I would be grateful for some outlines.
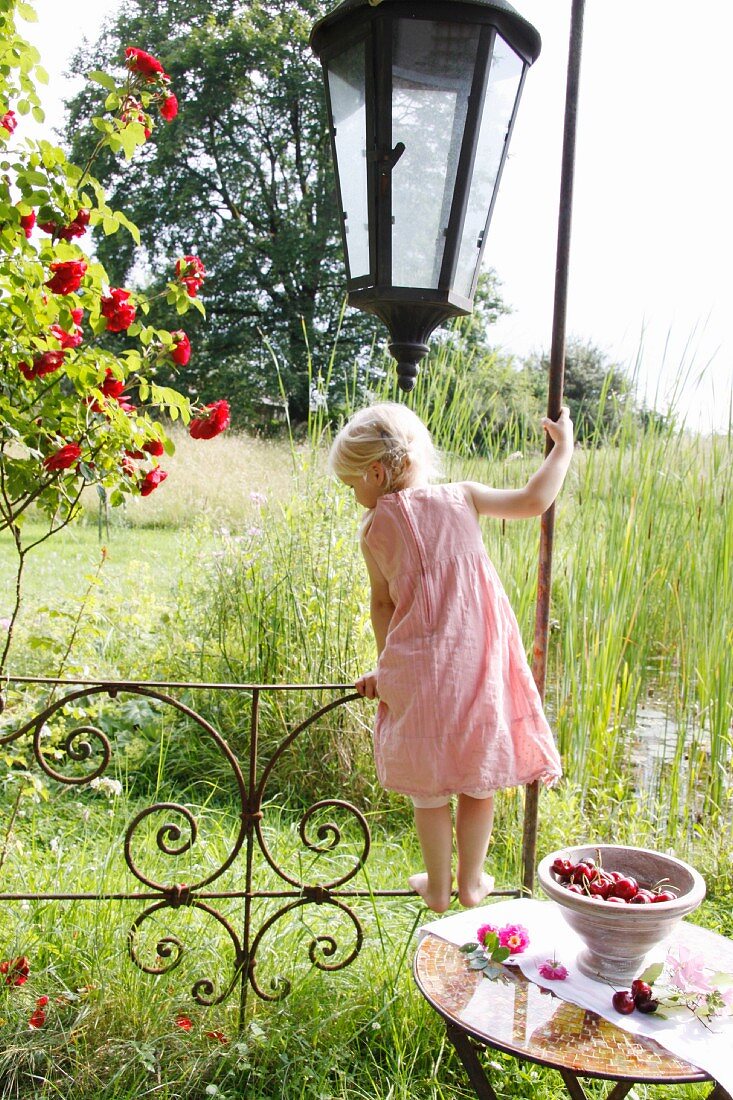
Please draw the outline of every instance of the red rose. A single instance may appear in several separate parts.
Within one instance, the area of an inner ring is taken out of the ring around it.
[[[160,107],[160,116],[167,122],[171,121],[178,115],[178,104],[177,97],[171,93],[165,97]]]
[[[141,496],[146,496],[153,492],[168,476],[167,472],[159,467],[156,467],[147,473],[145,477],[140,483],[140,492]]]
[[[128,396],[123,395],[118,398],[116,398],[118,406],[124,412],[129,415],[136,411],[136,407]]]
[[[8,110],[0,119],[0,127],[4,127],[8,134],[12,134],[16,128],[17,124],[17,119],[14,110]]]
[[[65,354],[63,349],[46,351],[34,357],[32,365],[22,362],[18,364],[19,369],[25,378],[29,380],[52,373],[57,370],[63,365]]]
[[[83,236],[90,221],[90,212],[85,209],[80,209],[73,221],[67,225],[59,227],[58,223],[53,220],[41,223],[39,223],[39,228],[46,233],[50,235],[56,235],[59,239],[70,240],[74,238]]]
[[[87,264],[83,261],[57,261],[50,264],[50,269],[53,273],[52,278],[45,283],[53,293],[64,295],[72,293],[79,289],[83,277],[87,269]]]
[[[164,452],[164,448],[163,444],[160,440],[154,439],[144,443],[142,447],[143,451],[154,457],[160,457]]]
[[[114,374],[110,368],[106,369],[105,378],[100,387],[103,394],[107,397],[117,400],[123,392],[125,384],[124,380],[118,379]]]
[[[32,210],[29,214],[20,216],[20,225],[24,232],[27,239],[31,238],[31,234],[36,222],[36,212]]]
[[[50,472],[65,470],[76,464],[79,460],[82,451],[77,443],[71,443],[63,446],[56,452],[44,459],[43,464],[44,468]]]
[[[70,310],[71,314],[73,320],[76,325],[80,325],[82,321],[83,317],[84,311],[83,307],[79,307]]]
[[[83,236],[90,222],[90,212],[85,209],[80,209],[72,222],[58,231],[58,236],[63,239],[68,240],[77,237]]]
[[[5,984],[11,986],[20,986],[26,983],[30,972],[30,965],[27,956],[21,956],[14,959],[0,962],[0,975],[4,976]]]
[[[140,74],[144,77],[146,81],[154,81],[160,75],[165,75],[163,67],[160,61],[148,53],[138,48],[132,47],[127,47],[125,51],[126,65],[131,72]]]
[[[210,439],[221,433],[229,427],[231,420],[229,403],[225,400],[219,400],[206,406],[207,413],[203,417],[194,418],[189,425],[189,435],[195,439]]]
[[[185,1031],[190,1031],[192,1027],[192,1020],[183,1014],[176,1016],[175,1022],[178,1027]]]
[[[46,1013],[42,1007],[37,1007],[31,1015],[28,1022],[30,1029],[38,1029],[44,1026],[46,1019]]]
[[[198,257],[191,255],[187,255],[182,258],[177,260],[175,268],[176,278],[186,287],[189,297],[196,297],[198,290],[203,283],[206,272],[203,264]]]
[[[127,330],[134,321],[136,314],[136,307],[128,302],[130,292],[120,288],[112,288],[109,295],[101,298],[101,313],[107,320],[107,330],[113,332],[121,332]]]
[[[78,347],[83,341],[83,334],[81,329],[77,325],[73,332],[68,332],[61,328],[60,324],[54,324],[50,326],[50,331],[60,342],[63,349],[72,349]]]
[[[184,331],[180,330],[171,333],[175,341],[171,351],[171,356],[174,362],[180,366],[184,366],[188,364],[191,354],[191,347],[189,339]]]

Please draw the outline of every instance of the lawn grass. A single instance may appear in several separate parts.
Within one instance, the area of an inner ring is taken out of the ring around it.
[[[217,998],[232,977],[233,947],[220,925],[196,910],[176,909],[142,923],[136,946],[142,963],[166,971],[156,977],[137,968],[127,954],[127,932],[145,902],[3,902],[3,945],[6,956],[28,955],[32,967],[27,985],[5,990],[1,1006],[0,1091],[1,1097],[90,1097],[101,1100],[154,1096],[203,1098],[207,1096],[347,1100],[354,1096],[379,1100],[461,1100],[472,1095],[465,1074],[446,1039],[441,1021],[414,986],[410,972],[416,926],[432,918],[413,898],[366,899],[349,901],[364,930],[364,946],[348,968],[325,974],[308,960],[313,937],[331,935],[338,946],[333,956],[314,954],[331,966],[353,947],[351,921],[335,919],[332,907],[310,905],[277,922],[258,950],[257,981],[267,996],[278,996],[289,982],[287,996],[267,1002],[250,995],[247,1013],[240,1021],[237,994],[211,1007],[195,1003],[191,990],[200,978],[211,980],[203,998]],[[3,887],[10,892],[111,891],[139,886],[124,866],[121,841],[128,822],[145,805],[124,794],[107,800],[101,792],[54,790],[50,807],[25,804],[7,845]],[[543,851],[561,845],[564,834],[642,844],[649,841],[650,825],[642,818],[627,817],[619,825],[611,799],[601,802],[593,827],[583,820],[580,795],[568,785],[543,797],[540,844]],[[412,831],[392,832],[386,820],[374,820],[372,855],[353,885],[374,890],[400,885],[419,859]],[[695,860],[706,875],[711,897],[694,917],[711,928],[732,934],[730,866],[723,843],[700,837]],[[487,1057],[499,1096],[549,1100],[559,1094],[557,1074],[492,1052]],[[515,798],[501,807],[491,859],[500,886],[514,885],[519,856],[520,831]],[[226,807],[196,809],[202,860],[210,868],[218,866],[230,848],[236,823]],[[266,806],[266,836],[282,865],[302,869],[297,815],[276,804]],[[26,1022],[39,996],[50,997],[44,1028],[30,1032]],[[212,902],[241,933],[241,903],[230,899]],[[258,889],[278,889],[278,880],[260,857],[255,858]],[[136,846],[135,859],[148,875],[157,876],[153,846]],[[173,935],[184,949],[180,965],[170,968],[178,949],[166,958],[155,945]],[[254,902],[254,932],[278,903]],[[693,1100],[706,1094],[698,1086],[675,1089],[675,1099]],[[231,888],[243,871],[241,862],[218,885]],[[192,870],[185,852],[168,876]],[[662,1089],[637,1087],[636,1097],[666,1096]],[[590,1085],[589,1096],[603,1096],[600,1086]]]

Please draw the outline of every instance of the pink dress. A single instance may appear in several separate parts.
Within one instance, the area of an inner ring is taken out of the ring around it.
[[[464,792],[492,791],[561,775],[560,761],[527,660],[514,613],[484,546],[478,521],[460,486],[450,484],[403,490],[380,497],[362,536],[388,583],[394,611],[376,673],[380,700],[375,721],[374,744],[377,773],[382,786],[414,797],[429,798]]]

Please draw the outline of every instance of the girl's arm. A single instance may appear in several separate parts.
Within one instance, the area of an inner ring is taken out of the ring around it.
[[[573,449],[572,424],[567,407],[563,406],[559,418],[556,422],[544,417],[541,424],[555,444],[538,471],[531,476],[524,488],[513,490],[501,490],[492,488],[476,482],[462,482],[467,499],[479,514],[505,519],[529,518],[544,513],[554,500],[562,485],[572,457]]]
[[[361,547],[368,571],[371,589],[370,612],[378,652],[380,656],[384,647],[389,627],[394,610],[394,605],[390,596],[388,584],[366,544],[362,538]],[[368,698],[377,698],[376,670],[365,674],[357,680],[355,686],[357,691]]]

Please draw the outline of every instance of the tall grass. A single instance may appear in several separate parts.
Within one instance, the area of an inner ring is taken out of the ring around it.
[[[691,832],[699,819],[730,816],[729,768],[733,709],[733,451],[730,435],[702,438],[661,420],[643,430],[627,415],[615,437],[578,448],[558,505],[546,702],[570,781],[585,789],[589,815],[599,789],[661,796],[660,837],[671,840],[681,827]],[[97,587],[89,620],[66,665],[67,670],[157,678],[268,682],[350,682],[374,661],[366,576],[357,545],[358,512],[345,489],[325,476],[323,457],[328,438],[325,417],[315,415],[310,439],[289,446],[233,437],[217,439],[214,465],[190,465],[202,452],[179,445],[180,468],[159,491],[161,527],[149,535],[167,549],[166,588],[153,562],[130,552],[127,569]],[[541,461],[540,440],[524,428],[503,442],[474,420],[469,384],[459,371],[430,374],[409,400],[429,424],[443,450],[446,477],[479,479],[500,486],[520,485]],[[533,634],[539,523],[483,521],[486,543],[516,611],[527,646]],[[16,660],[14,671],[54,672],[71,612],[53,595],[53,564],[44,590],[42,630],[32,604],[26,612],[26,639],[33,647]],[[368,761],[367,714],[355,724],[340,720],[321,748],[341,760],[345,785],[378,800]],[[292,790],[309,797],[316,785],[309,758],[293,759]],[[264,735],[275,742],[298,714],[265,713]],[[109,530],[110,557],[132,540],[132,526]],[[393,381],[374,378],[375,397],[394,397]],[[238,713],[226,714],[230,729],[242,725]],[[181,778],[195,761],[180,759]]]

